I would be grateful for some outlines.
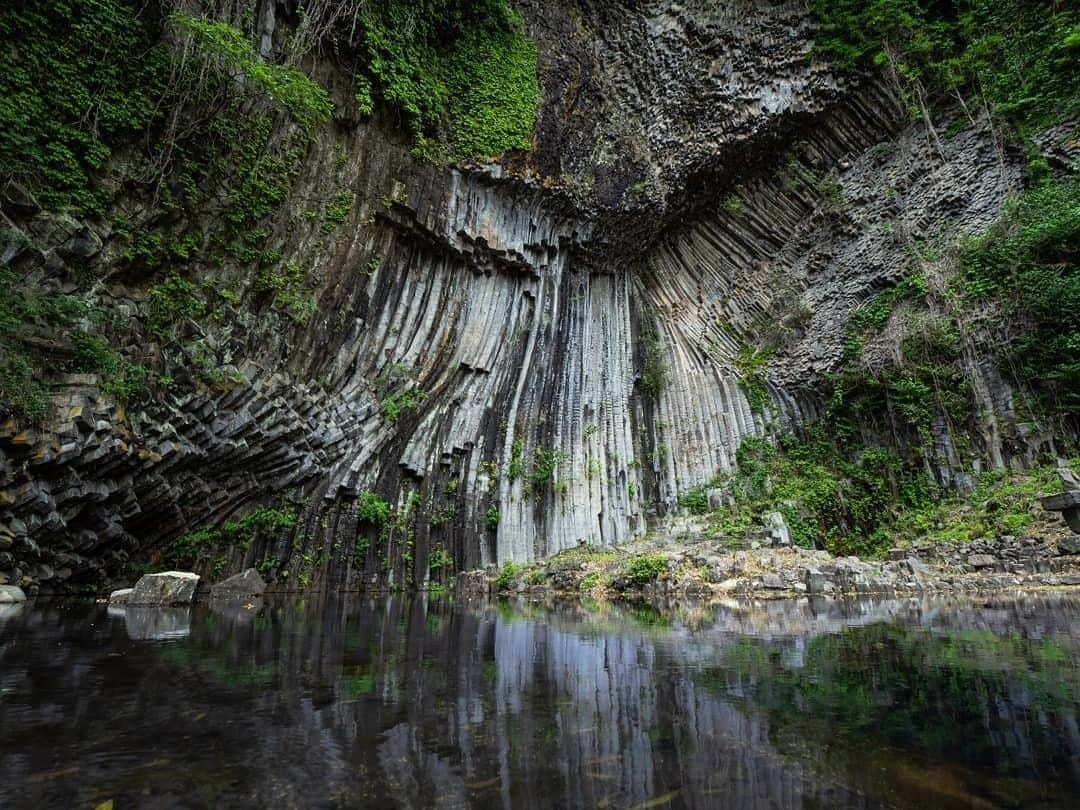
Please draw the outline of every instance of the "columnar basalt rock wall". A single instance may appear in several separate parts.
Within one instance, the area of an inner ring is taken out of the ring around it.
[[[275,230],[283,260],[304,270],[316,308],[302,324],[270,309],[247,270],[204,268],[201,281],[238,290],[240,302],[198,335],[235,374],[218,387],[183,379],[158,401],[127,414],[86,377],[59,387],[49,424],[21,431],[11,422],[0,431],[0,575],[28,587],[71,588],[127,578],[129,564],[151,560],[185,531],[239,517],[260,504],[282,504],[298,513],[298,526],[264,531],[207,561],[224,574],[271,559],[305,585],[423,584],[436,551],[452,559],[435,574],[540,557],[583,543],[611,545],[643,533],[648,515],[668,511],[682,492],[730,468],[741,438],[814,418],[821,406],[816,382],[839,360],[844,324],[852,309],[899,275],[905,243],[936,231],[973,231],[987,225],[1018,178],[1017,157],[998,153],[989,138],[973,131],[947,141],[940,155],[882,86],[847,88],[810,57],[814,29],[801,3],[521,2],[539,51],[543,94],[532,155],[498,164],[443,168],[412,160],[390,123],[336,121],[313,144]],[[769,402],[755,414],[735,364],[741,347],[755,345],[769,327],[779,329],[778,347],[762,375]],[[97,303],[133,321],[133,343],[154,343],[145,330],[146,294],[107,283]],[[641,385],[644,335],[659,335],[669,382],[655,395]],[[356,194],[350,216],[330,232],[300,214],[343,191]],[[394,530],[364,524],[357,516],[357,494],[374,490],[396,510]],[[31,272],[63,247],[63,232],[39,239],[12,261]],[[387,375],[396,371],[424,400],[393,414]],[[987,369],[985,399],[1008,412],[1008,389]],[[326,59],[317,70],[340,96],[351,83]],[[101,232],[100,270],[117,259],[108,232]],[[807,179],[809,175],[836,184],[840,201]],[[990,461],[1004,460],[1000,439],[988,440]],[[368,538],[366,557],[355,557],[357,535]]]

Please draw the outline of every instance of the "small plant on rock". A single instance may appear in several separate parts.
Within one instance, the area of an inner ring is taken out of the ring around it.
[[[663,555],[655,553],[644,553],[632,557],[628,562],[627,578],[635,585],[645,585],[655,581],[667,568],[667,560]]]

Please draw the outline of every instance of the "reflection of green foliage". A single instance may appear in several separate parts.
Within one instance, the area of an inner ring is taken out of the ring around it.
[[[369,695],[375,693],[375,681],[374,677],[371,673],[363,672],[365,673],[343,675],[340,682],[342,695],[345,700],[355,700],[365,695]]]
[[[986,630],[932,633],[885,623],[810,639],[798,666],[788,663],[782,649],[768,643],[744,638],[726,649],[723,666],[703,673],[699,681],[709,689],[727,695],[743,695],[789,723],[827,721],[836,732],[871,737],[894,745],[915,746],[930,755],[954,755],[961,750],[979,761],[997,761],[1001,773],[1015,768],[1017,763],[1007,762],[1008,749],[993,746],[984,727],[998,716],[1001,707],[1011,705],[1025,711],[1027,695],[1042,713],[1070,712],[1080,698],[1080,651],[1055,636],[1032,641],[1017,634],[997,635]],[[1034,732],[1039,745],[1054,746],[1049,724],[1045,733]]]
[[[243,662],[232,660],[216,650],[203,648],[190,641],[180,644],[168,645],[161,650],[161,657],[174,665],[195,670],[211,678],[221,686],[232,688],[265,688],[271,685],[276,668],[271,664],[257,665],[251,662]]]
[[[634,605],[626,611],[626,615],[636,624],[647,629],[666,629],[671,627],[671,620],[663,615],[663,614],[653,606],[643,605]]]

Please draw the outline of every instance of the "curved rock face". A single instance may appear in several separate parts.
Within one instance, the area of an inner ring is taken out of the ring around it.
[[[300,520],[217,550],[218,572],[230,573],[272,559],[307,585],[410,584],[495,562],[528,560],[583,543],[611,545],[644,532],[647,517],[672,507],[680,492],[730,468],[741,438],[814,417],[820,407],[816,383],[839,359],[846,315],[900,273],[905,242],[941,229],[966,232],[986,226],[1018,179],[1017,162],[976,131],[953,139],[938,154],[882,87],[847,89],[809,56],[814,30],[802,3],[521,2],[539,51],[543,97],[530,162],[445,169],[418,163],[378,125],[339,126],[319,136],[284,208],[294,213],[343,189],[356,195],[351,214],[332,234],[299,216],[278,229],[283,257],[306,271],[317,307],[312,318],[298,325],[261,303],[252,279],[229,269],[204,272],[205,280],[239,290],[240,303],[201,337],[237,374],[216,388],[182,383],[163,402],[126,414],[86,376],[61,380],[49,426],[20,432],[11,422],[1,431],[0,576],[45,588],[106,580],[195,527],[219,524],[266,503],[290,503]],[[768,329],[779,329],[778,350],[764,371],[769,405],[752,409],[737,371],[737,353]],[[140,321],[146,297],[115,284],[101,291],[99,304]],[[382,528],[360,518],[356,496],[376,491],[395,511]],[[995,410],[1008,412],[1007,388],[995,380]],[[666,385],[649,385],[648,363],[662,364]],[[344,85],[329,62],[320,67],[331,87]],[[113,260],[106,233],[100,264]]]

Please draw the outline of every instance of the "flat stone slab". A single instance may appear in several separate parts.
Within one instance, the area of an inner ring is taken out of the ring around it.
[[[1080,535],[1074,535],[1071,537],[1064,538],[1058,541],[1057,546],[1058,553],[1064,555],[1073,555],[1080,554]]]
[[[1040,498],[1043,508],[1049,511],[1064,511],[1068,509],[1080,507],[1080,492],[1074,491],[1069,491]]]
[[[188,605],[193,602],[200,578],[196,573],[189,572],[170,571],[166,572],[143,575],[127,597],[126,604],[132,606],[161,606]]]
[[[213,599],[235,599],[261,595],[266,591],[266,584],[255,568],[249,568],[216,584],[211,587],[211,595]]]
[[[26,601],[26,597],[22,589],[16,586],[4,585],[0,585],[0,604],[7,604],[18,603]]]

